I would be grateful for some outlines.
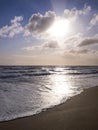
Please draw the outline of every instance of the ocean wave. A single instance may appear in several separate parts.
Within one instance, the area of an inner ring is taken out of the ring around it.
[[[87,67],[81,66],[83,67],[77,66],[68,66],[66,67],[50,66],[7,66],[5,67],[1,66],[0,69],[0,121],[10,120],[22,117],[36,114],[42,111],[46,110],[51,107],[59,104],[66,101],[66,99],[70,98],[70,97],[80,93],[83,89],[95,86],[98,86],[98,67]]]

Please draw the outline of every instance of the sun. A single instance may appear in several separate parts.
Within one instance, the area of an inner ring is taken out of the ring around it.
[[[56,20],[48,30],[47,29],[48,34],[49,34],[53,37],[54,37],[58,38],[63,37],[69,33],[70,29],[70,21],[65,19],[59,19],[61,20]]]

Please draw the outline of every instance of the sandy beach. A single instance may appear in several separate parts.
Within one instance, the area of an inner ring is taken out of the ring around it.
[[[98,128],[98,87],[95,87],[87,89],[79,95],[77,95],[73,97],[63,104],[60,105],[50,109],[37,115],[32,116],[18,119],[6,122],[1,122],[0,125],[0,130],[97,130]]]

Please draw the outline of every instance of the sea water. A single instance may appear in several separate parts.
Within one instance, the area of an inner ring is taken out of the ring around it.
[[[0,66],[0,121],[5,121],[36,114],[46,109],[62,103],[66,101],[69,98],[80,93],[85,89],[91,87],[98,86],[98,67],[96,66]]]

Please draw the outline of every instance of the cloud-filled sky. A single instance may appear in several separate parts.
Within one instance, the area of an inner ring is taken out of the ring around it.
[[[0,56],[0,65],[98,65],[98,0],[15,0],[17,1],[9,0],[0,0]]]

